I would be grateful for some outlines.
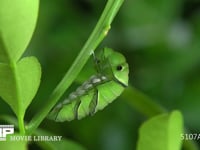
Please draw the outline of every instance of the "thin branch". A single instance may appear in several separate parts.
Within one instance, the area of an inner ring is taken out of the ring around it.
[[[47,103],[46,104],[39,113],[35,115],[28,125],[27,128],[27,134],[31,134],[40,124],[48,114],[52,107],[57,103],[60,98],[69,87],[75,79],[76,77],[84,66],[92,53],[107,34],[110,28],[111,24],[113,20],[124,0],[108,0],[108,1],[104,10],[95,28],[87,41],[80,52],[78,56],[68,71],[51,95]]]

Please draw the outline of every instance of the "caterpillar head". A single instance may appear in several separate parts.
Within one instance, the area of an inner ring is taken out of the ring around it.
[[[128,78],[129,70],[128,63],[127,63],[125,58],[121,53],[111,50],[113,49],[108,48],[104,48],[103,52],[104,54],[104,59],[107,63],[102,67],[104,71],[108,73],[109,71],[110,76],[114,76],[114,80],[119,83],[123,85],[124,86],[128,86]]]

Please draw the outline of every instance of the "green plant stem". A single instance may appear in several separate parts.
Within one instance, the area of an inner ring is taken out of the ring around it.
[[[161,113],[165,113],[167,112],[165,108],[164,108],[160,105],[154,101],[149,97],[135,88],[131,86],[127,87],[121,96],[123,99],[127,100],[127,102],[139,112],[145,116],[150,117],[157,115]]]
[[[18,88],[16,88],[18,107],[19,107],[18,110],[19,110],[17,114],[18,123],[19,129],[19,131],[21,135],[25,135],[25,134],[26,130],[25,132],[24,119],[24,114],[25,114],[21,106],[22,106],[22,100],[20,98],[19,93],[20,95],[19,88],[19,82],[17,78],[17,64],[13,62],[12,61],[10,58],[10,65],[13,70],[12,70],[14,75],[15,81],[15,86]]]
[[[110,26],[113,20],[124,0],[108,0],[108,1],[102,14],[95,28],[87,41],[80,52],[78,56],[68,71],[51,95],[47,103],[46,104],[39,113],[35,115],[28,125],[27,128],[27,134],[31,134],[40,124],[48,114],[49,112],[59,99],[73,82],[91,55],[99,44],[107,34],[110,28]]]
[[[21,135],[25,135],[25,129],[24,122],[24,118],[20,115],[18,115],[18,122],[19,130]]]
[[[160,105],[154,101],[149,97],[135,88],[131,86],[127,87],[121,96],[123,99],[127,101],[130,105],[131,106],[139,112],[145,116],[149,118],[162,113],[166,113],[168,111]],[[197,144],[194,141],[190,140],[184,140],[183,143],[183,149],[186,150],[198,150]]]

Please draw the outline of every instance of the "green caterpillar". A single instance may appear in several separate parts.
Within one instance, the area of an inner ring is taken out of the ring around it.
[[[95,59],[95,62],[97,70],[97,74],[92,76],[85,82],[81,86],[76,89],[76,91],[71,93],[67,99],[57,105],[49,114],[48,118],[52,119],[58,122],[69,121],[76,119],[81,119],[88,115],[92,115],[99,110],[101,110],[119,96],[123,92],[124,88],[128,86],[128,79],[129,69],[128,65],[124,56],[118,52],[116,52],[109,48],[104,48],[99,58]]]

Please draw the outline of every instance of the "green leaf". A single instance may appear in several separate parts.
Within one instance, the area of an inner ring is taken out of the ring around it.
[[[21,59],[17,64],[13,64],[13,66],[12,66],[5,64],[1,64],[0,62],[0,96],[10,105],[14,112],[18,115],[20,114],[23,115],[28,106],[35,95],[38,88],[40,82],[41,72],[40,64],[39,63],[35,57],[28,57]]]
[[[178,111],[173,111],[172,113],[168,114],[164,114],[156,116],[144,123],[141,127],[139,133],[139,138],[137,150],[180,150],[181,148],[182,141],[181,138],[181,133],[183,133],[183,121],[181,113]]]
[[[1,0],[0,3],[0,38],[4,41],[0,40],[0,62],[6,62],[10,61],[15,62],[20,58],[28,44],[30,40],[34,30],[36,22],[38,11],[39,1],[37,0]],[[4,48],[2,48],[2,45],[4,45]]]

